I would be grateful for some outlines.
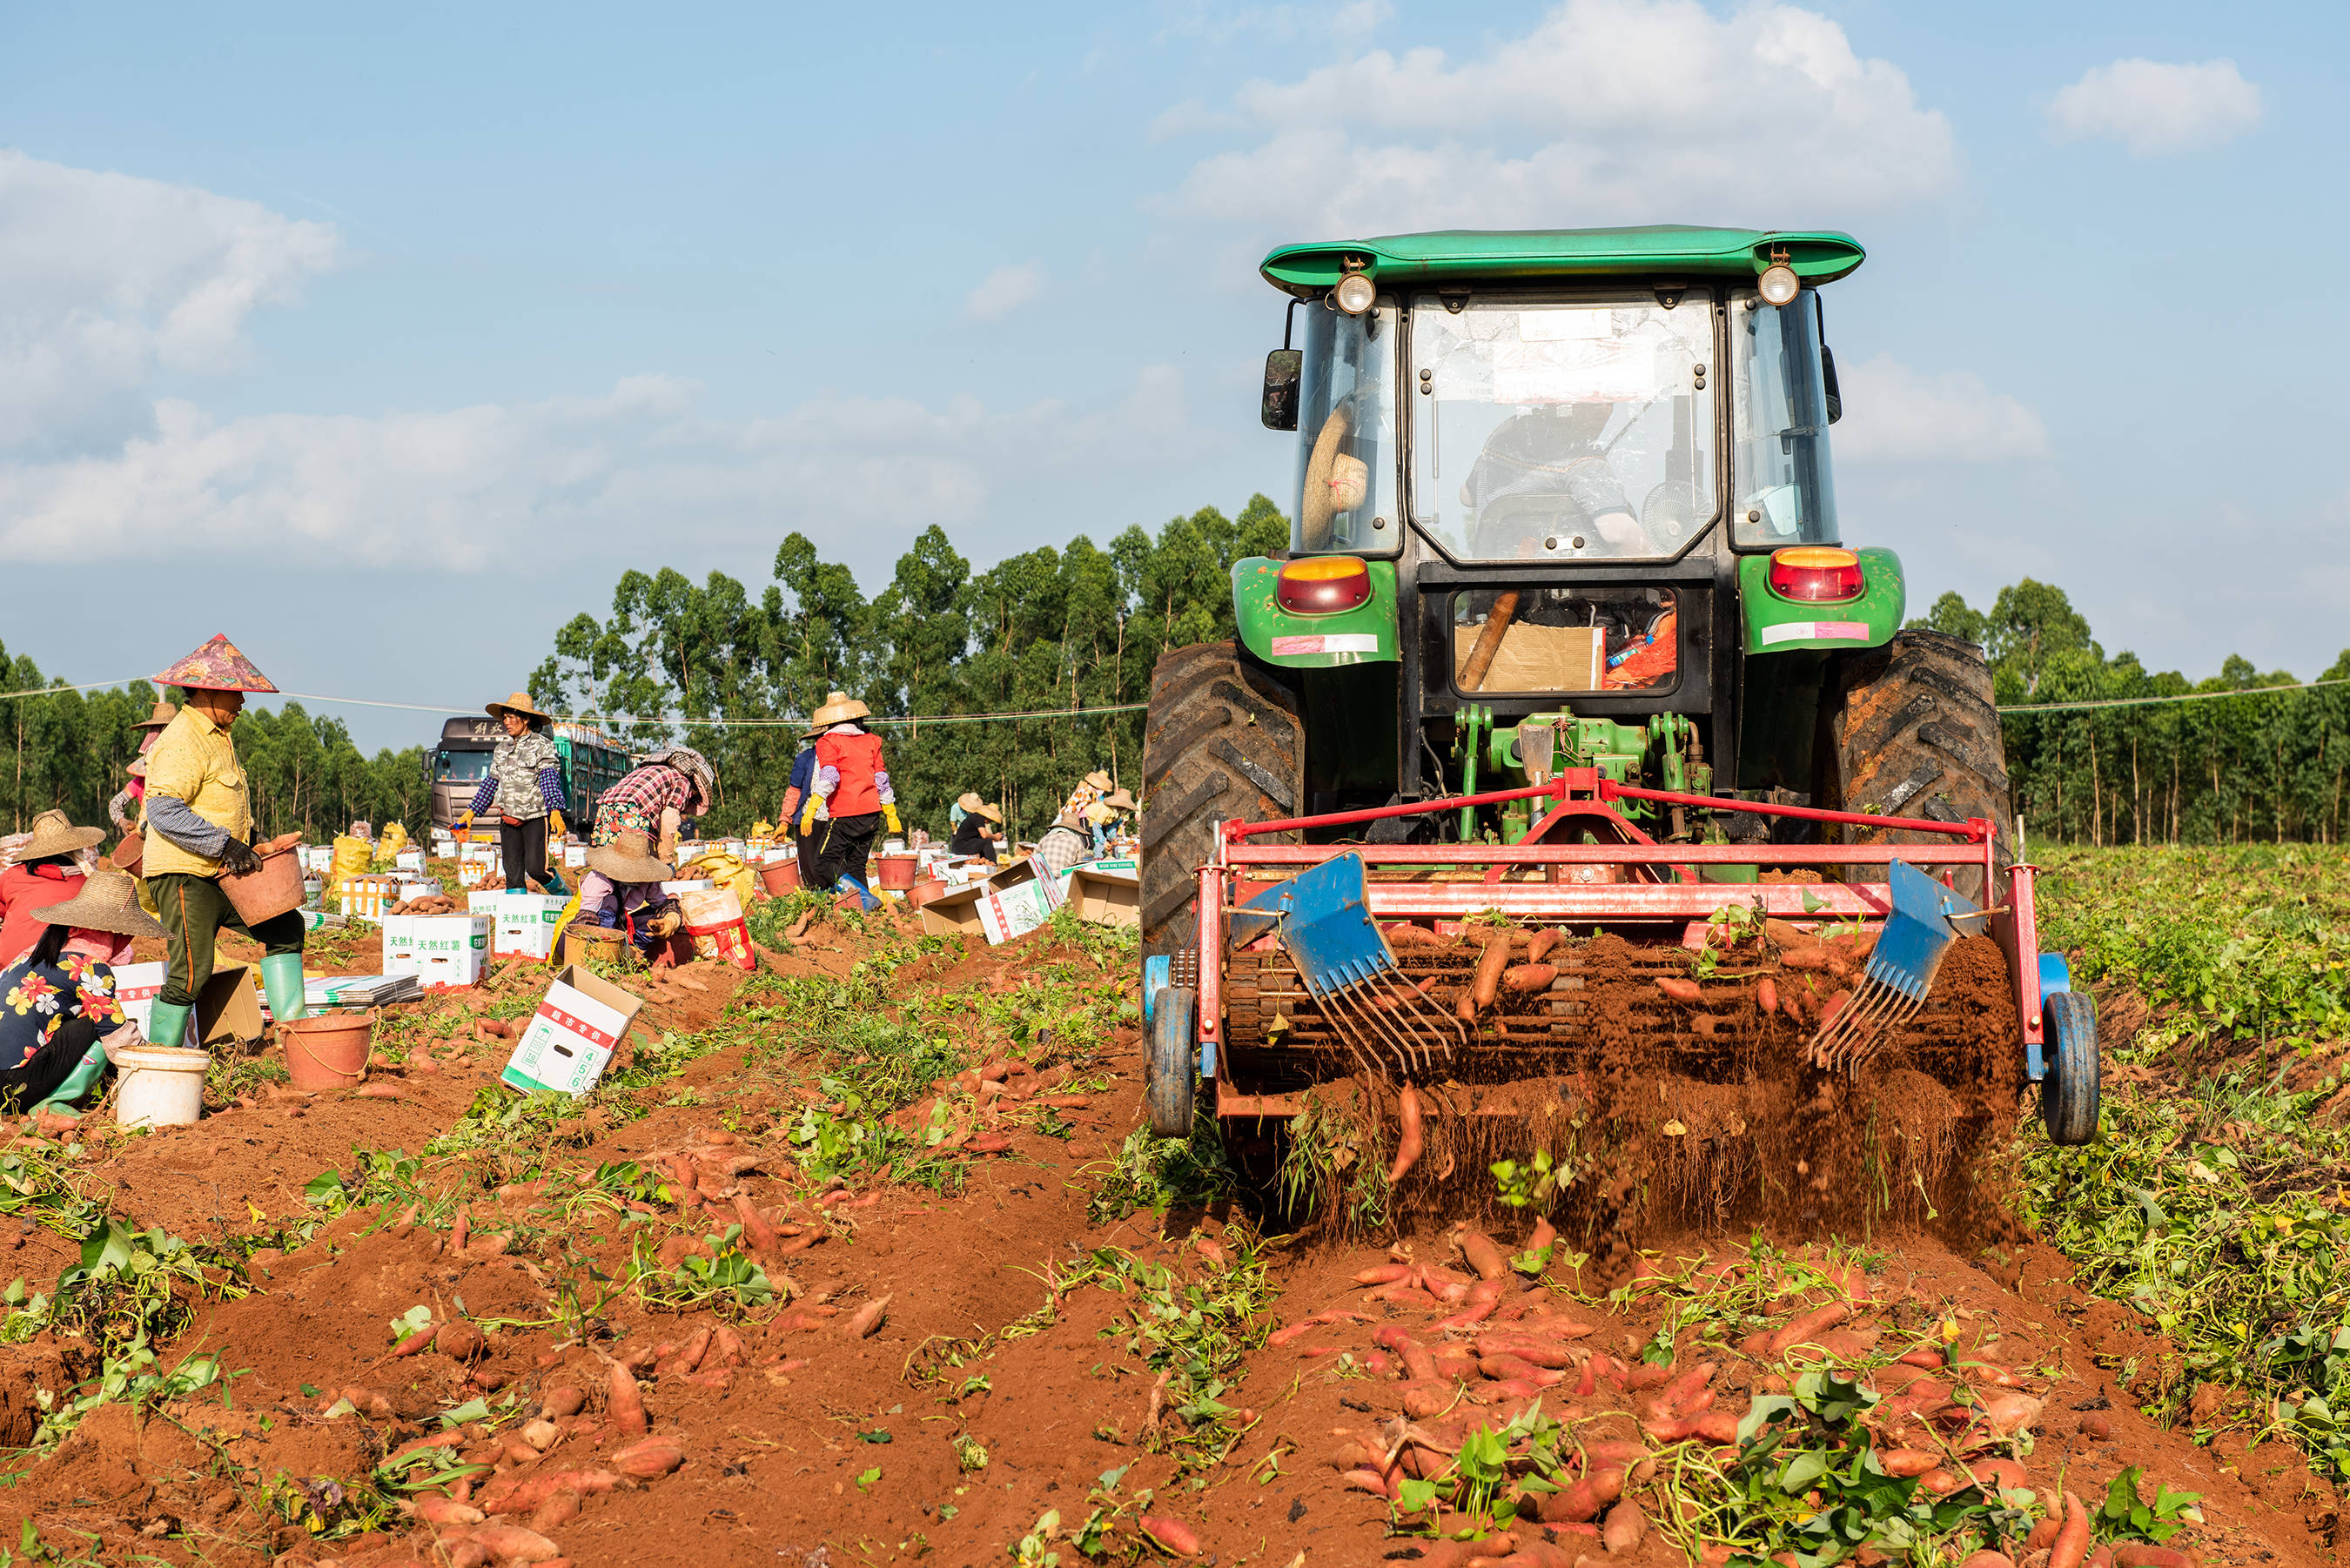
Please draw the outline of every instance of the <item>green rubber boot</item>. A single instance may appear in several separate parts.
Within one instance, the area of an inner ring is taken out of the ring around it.
[[[263,986],[274,1021],[281,1024],[306,1017],[305,991],[301,956],[296,954],[265,956],[259,961]]]
[[[193,1009],[191,1005],[164,1004],[158,1001],[151,1004],[149,1024],[144,1032],[148,1043],[159,1047],[177,1049],[185,1047],[189,1023]]]
[[[103,1046],[93,1042],[82,1059],[48,1097],[33,1107],[34,1112],[47,1111],[53,1115],[70,1117],[80,1114],[73,1107],[95,1085],[109,1061]]]

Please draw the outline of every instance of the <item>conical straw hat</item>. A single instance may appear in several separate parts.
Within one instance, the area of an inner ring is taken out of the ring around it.
[[[671,866],[654,857],[648,836],[640,832],[622,832],[608,845],[591,847],[585,856],[586,867],[600,873],[614,882],[638,884],[673,879],[675,873]]]
[[[166,935],[163,926],[139,907],[136,881],[129,873],[114,870],[101,870],[90,876],[75,897],[34,910],[35,919],[48,925],[95,929],[123,936],[161,938]]]
[[[870,710],[863,701],[850,698],[844,692],[835,691],[830,692],[826,704],[816,710],[811,718],[811,729],[821,730],[840,723],[870,716]]]
[[[207,690],[272,693],[278,691],[224,635],[217,634],[205,644],[152,679],[160,685]]]
[[[106,836],[103,829],[75,827],[65,811],[53,809],[37,814],[33,820],[30,838],[17,853],[20,863],[75,853],[95,846]]]
[[[153,706],[150,718],[130,726],[135,730],[160,730],[169,725],[177,711],[176,706],[167,701],[158,701]]]

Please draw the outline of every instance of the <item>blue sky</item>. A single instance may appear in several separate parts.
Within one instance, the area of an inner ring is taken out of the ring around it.
[[[948,8],[412,6],[387,20],[343,7],[10,7],[0,34],[0,561],[118,591],[111,630],[94,636],[88,591],[14,595],[0,639],[68,680],[141,674],[224,629],[288,690],[477,704],[520,685],[572,613],[602,610],[622,568],[727,569],[758,587],[792,527],[878,586],[911,536],[936,520],[973,561],[1272,492],[1291,474],[1288,446],[1256,427],[1253,380],[1281,316],[1253,265],[1274,243],[1405,229],[1670,221],[1847,228],[1872,255],[1826,302],[1847,393],[1838,475],[1846,538],[1899,549],[1918,602],[1955,587],[1980,604],[2024,574],[2064,584],[2108,646],[2199,677],[2231,651],[2311,676],[2350,643],[2350,479],[2336,463],[2345,309],[2324,264],[2342,249],[2344,11],[2330,6],[1714,5],[1626,0],[1461,6],[1348,5]],[[429,733],[428,717],[347,711],[363,744]]]

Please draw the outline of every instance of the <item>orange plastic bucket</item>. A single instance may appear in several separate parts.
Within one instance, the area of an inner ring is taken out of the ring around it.
[[[800,885],[800,869],[797,859],[794,857],[764,863],[760,869],[759,876],[765,892],[771,896],[783,897],[797,890]]]
[[[917,909],[922,908],[938,898],[947,890],[948,885],[943,879],[933,877],[916,882],[908,891],[908,901],[910,906]]]
[[[353,1087],[365,1077],[370,1054],[374,1014],[329,1013],[280,1023],[278,1029],[292,1088],[304,1092],[324,1092]]]
[[[245,877],[221,877],[220,884],[242,920],[249,926],[302,908],[305,898],[302,867],[296,847],[291,846],[264,858],[258,870]]]
[[[903,891],[910,889],[916,881],[919,866],[919,857],[914,855],[885,855],[878,857],[879,887],[884,890]]]

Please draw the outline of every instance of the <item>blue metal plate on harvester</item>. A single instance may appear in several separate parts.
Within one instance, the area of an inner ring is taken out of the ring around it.
[[[1397,970],[1396,959],[1369,911],[1364,865],[1359,856],[1348,852],[1301,873],[1284,885],[1286,908],[1282,916],[1282,941],[1299,971],[1309,993],[1318,997],[1357,987]]]
[[[1979,906],[1906,862],[1895,860],[1888,867],[1892,910],[1875,944],[1866,971],[1868,977],[1914,1001],[1924,1001],[1945,953],[1961,933],[1950,923],[1950,916],[1980,915]]]

